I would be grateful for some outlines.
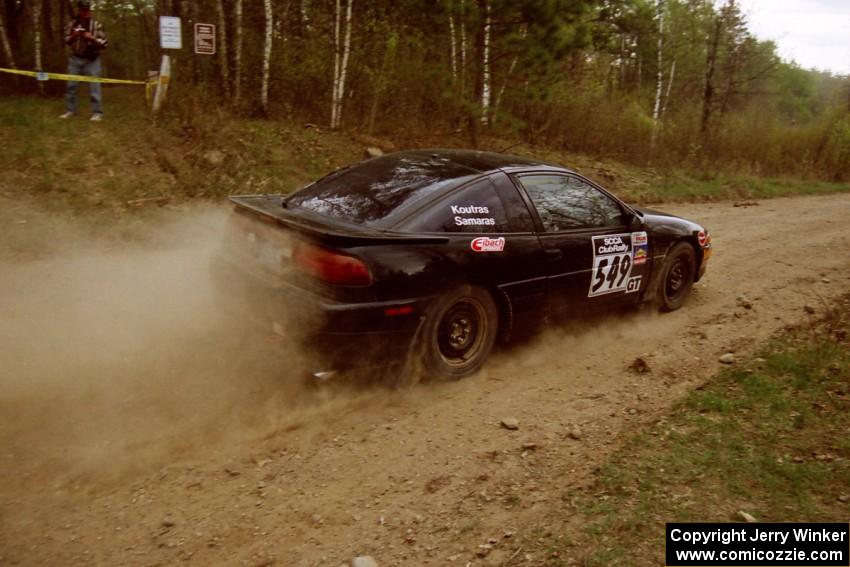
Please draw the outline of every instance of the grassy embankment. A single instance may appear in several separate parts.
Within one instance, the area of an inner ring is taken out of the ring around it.
[[[138,92],[106,89],[107,120],[99,125],[86,122],[84,113],[78,118],[60,122],[57,117],[63,111],[61,100],[20,97],[0,99],[0,130],[5,148],[0,157],[0,169],[3,173],[0,189],[8,196],[28,195],[62,203],[62,207],[120,206],[137,199],[159,197],[177,201],[199,197],[215,199],[231,193],[288,191],[329,170],[362,158],[364,145],[379,145],[385,150],[438,146],[464,147],[464,139],[431,139],[426,136],[415,140],[393,141],[325,131],[324,127],[284,122],[236,118],[223,111],[196,107],[172,110],[157,124],[150,120]],[[510,147],[510,152],[531,155],[572,167],[620,193],[625,198],[645,202],[742,198],[764,198],[784,195],[822,193],[850,190],[850,185],[797,179],[771,179],[725,173],[698,174],[681,171],[662,171],[516,144],[509,140],[484,139],[484,149],[495,150]]]
[[[716,522],[742,521],[741,510],[764,522],[811,521],[846,522],[850,514],[850,338],[850,296],[845,296],[823,319],[800,328],[788,330],[765,347],[760,355],[726,370],[703,387],[692,392],[665,417],[628,439],[598,472],[594,485],[564,492],[560,509],[552,511],[549,521],[563,526],[562,530],[528,542],[526,546],[546,557],[547,565],[662,565],[665,522]]]

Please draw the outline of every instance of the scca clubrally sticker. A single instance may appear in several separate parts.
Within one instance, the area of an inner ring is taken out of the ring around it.
[[[590,287],[588,297],[592,297],[619,292],[625,292],[633,263],[632,234],[627,234],[592,236],[593,254],[593,262]]]

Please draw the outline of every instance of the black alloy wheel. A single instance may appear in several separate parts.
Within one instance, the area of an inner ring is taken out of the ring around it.
[[[674,311],[683,305],[694,283],[696,253],[693,246],[686,242],[680,242],[674,246],[668,254],[663,268],[663,272],[659,283],[658,298],[661,311]]]

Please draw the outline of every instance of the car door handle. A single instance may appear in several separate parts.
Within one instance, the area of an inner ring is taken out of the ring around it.
[[[560,261],[563,257],[563,253],[561,249],[556,248],[544,249],[545,256],[547,261],[551,262]]]

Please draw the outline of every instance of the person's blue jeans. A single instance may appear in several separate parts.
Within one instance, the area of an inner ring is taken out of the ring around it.
[[[92,61],[87,59],[72,55],[69,60],[68,69],[68,74],[75,75],[81,75],[95,77],[101,77],[101,61],[99,57]],[[95,114],[102,114],[101,84],[93,82],[88,84],[92,111]],[[77,94],[79,83],[76,81],[68,81],[65,99],[66,101],[67,110],[72,113],[76,113],[77,107]]]

